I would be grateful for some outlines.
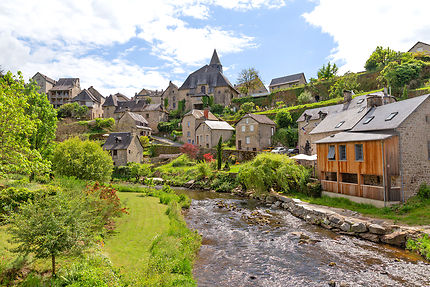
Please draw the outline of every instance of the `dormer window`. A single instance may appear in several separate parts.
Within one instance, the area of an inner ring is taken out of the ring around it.
[[[205,86],[201,86],[201,93],[206,93],[206,87]]]
[[[373,120],[374,116],[371,116],[367,118],[363,123],[363,124],[367,124],[371,122]]]
[[[398,113],[399,112],[392,112],[385,120],[385,121],[389,121],[393,119]]]
[[[342,126],[345,122],[346,121],[342,121],[336,125],[335,128],[338,128]]]

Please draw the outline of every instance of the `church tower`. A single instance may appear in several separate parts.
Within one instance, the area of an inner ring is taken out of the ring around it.
[[[222,74],[223,70],[222,65],[220,62],[219,58],[217,54],[216,50],[215,48],[209,65],[209,66],[215,68],[221,72]]]

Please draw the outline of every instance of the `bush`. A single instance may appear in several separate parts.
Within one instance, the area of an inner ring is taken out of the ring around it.
[[[87,141],[82,141],[78,138],[72,138],[58,144],[54,151],[53,164],[53,170],[58,175],[73,176],[79,179],[92,180],[103,182],[110,180],[113,168],[113,163],[111,157],[108,152],[103,150],[97,142]]]
[[[202,162],[202,163],[197,164],[197,179],[200,180],[205,179],[209,177],[212,171],[210,165],[207,163]]]
[[[425,258],[430,261],[430,239],[428,234],[424,234],[424,235],[416,239],[409,239],[406,244],[406,248],[412,251],[414,251],[420,254]]]
[[[276,114],[275,122],[277,123],[277,124],[279,128],[288,128],[292,126],[293,125],[293,121],[291,115],[288,111],[281,111]]]
[[[430,185],[423,183],[421,185],[417,194],[418,197],[422,199],[430,199]]]
[[[171,163],[173,167],[191,166],[195,164],[194,161],[191,160],[187,154],[184,154],[173,160]]]
[[[272,139],[272,142],[276,145],[280,145],[288,147],[295,147],[297,146],[298,138],[298,129],[296,128],[281,128],[276,131],[276,132]]]
[[[306,185],[310,176],[308,170],[304,167],[298,164],[292,159],[284,155],[265,153],[257,155],[251,162],[245,163],[239,171],[237,178],[239,182],[248,190],[253,190],[258,193],[264,193],[269,192],[271,188],[280,192],[286,193],[293,192],[306,192]]]
[[[86,106],[81,106],[76,102],[72,103],[68,103],[63,105],[58,108],[57,113],[58,118],[67,118],[65,117],[74,118],[84,118],[87,116],[88,112],[88,107]]]
[[[95,120],[95,124],[93,128],[94,130],[101,131],[106,130],[106,129],[110,130],[114,127],[115,123],[115,120],[112,118],[96,118]]]
[[[206,163],[207,162],[211,162],[215,160],[212,154],[210,153],[206,153],[208,154],[204,154],[203,157]]]
[[[305,91],[301,93],[297,99],[298,103],[300,104],[304,104],[311,103],[313,99],[312,95],[309,91]]]
[[[313,183],[308,183],[307,186],[306,192],[305,194],[312,197],[321,197],[322,191],[322,187],[320,183],[318,182],[311,182]]]
[[[219,172],[216,177],[213,181],[211,185],[211,189],[215,190],[217,192],[223,192],[228,193],[238,186],[238,182],[237,182],[235,177],[234,177],[228,173],[224,172]]]
[[[185,143],[180,149],[181,153],[187,154],[191,159],[195,159],[197,157],[197,153],[198,153],[199,149],[198,147],[189,143]]]

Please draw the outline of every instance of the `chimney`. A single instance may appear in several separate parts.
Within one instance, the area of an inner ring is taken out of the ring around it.
[[[208,120],[209,110],[208,109],[204,109],[204,116],[205,120]]]
[[[384,105],[383,104],[383,97],[377,94],[368,94],[366,98],[367,103],[367,107],[370,108],[380,106]]]
[[[352,99],[353,92],[349,90],[344,90],[343,93],[344,99],[344,103],[350,102]]]

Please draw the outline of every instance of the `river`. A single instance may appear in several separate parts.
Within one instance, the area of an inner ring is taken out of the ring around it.
[[[352,237],[337,234],[306,222],[291,215],[288,211],[273,209],[254,200],[241,198],[225,194],[179,190],[180,193],[185,193],[193,199],[190,209],[184,215],[189,227],[198,231],[203,237],[201,249],[194,267],[194,274],[199,286],[360,286],[430,286],[430,265],[422,260],[419,256],[397,248],[365,241]]]

